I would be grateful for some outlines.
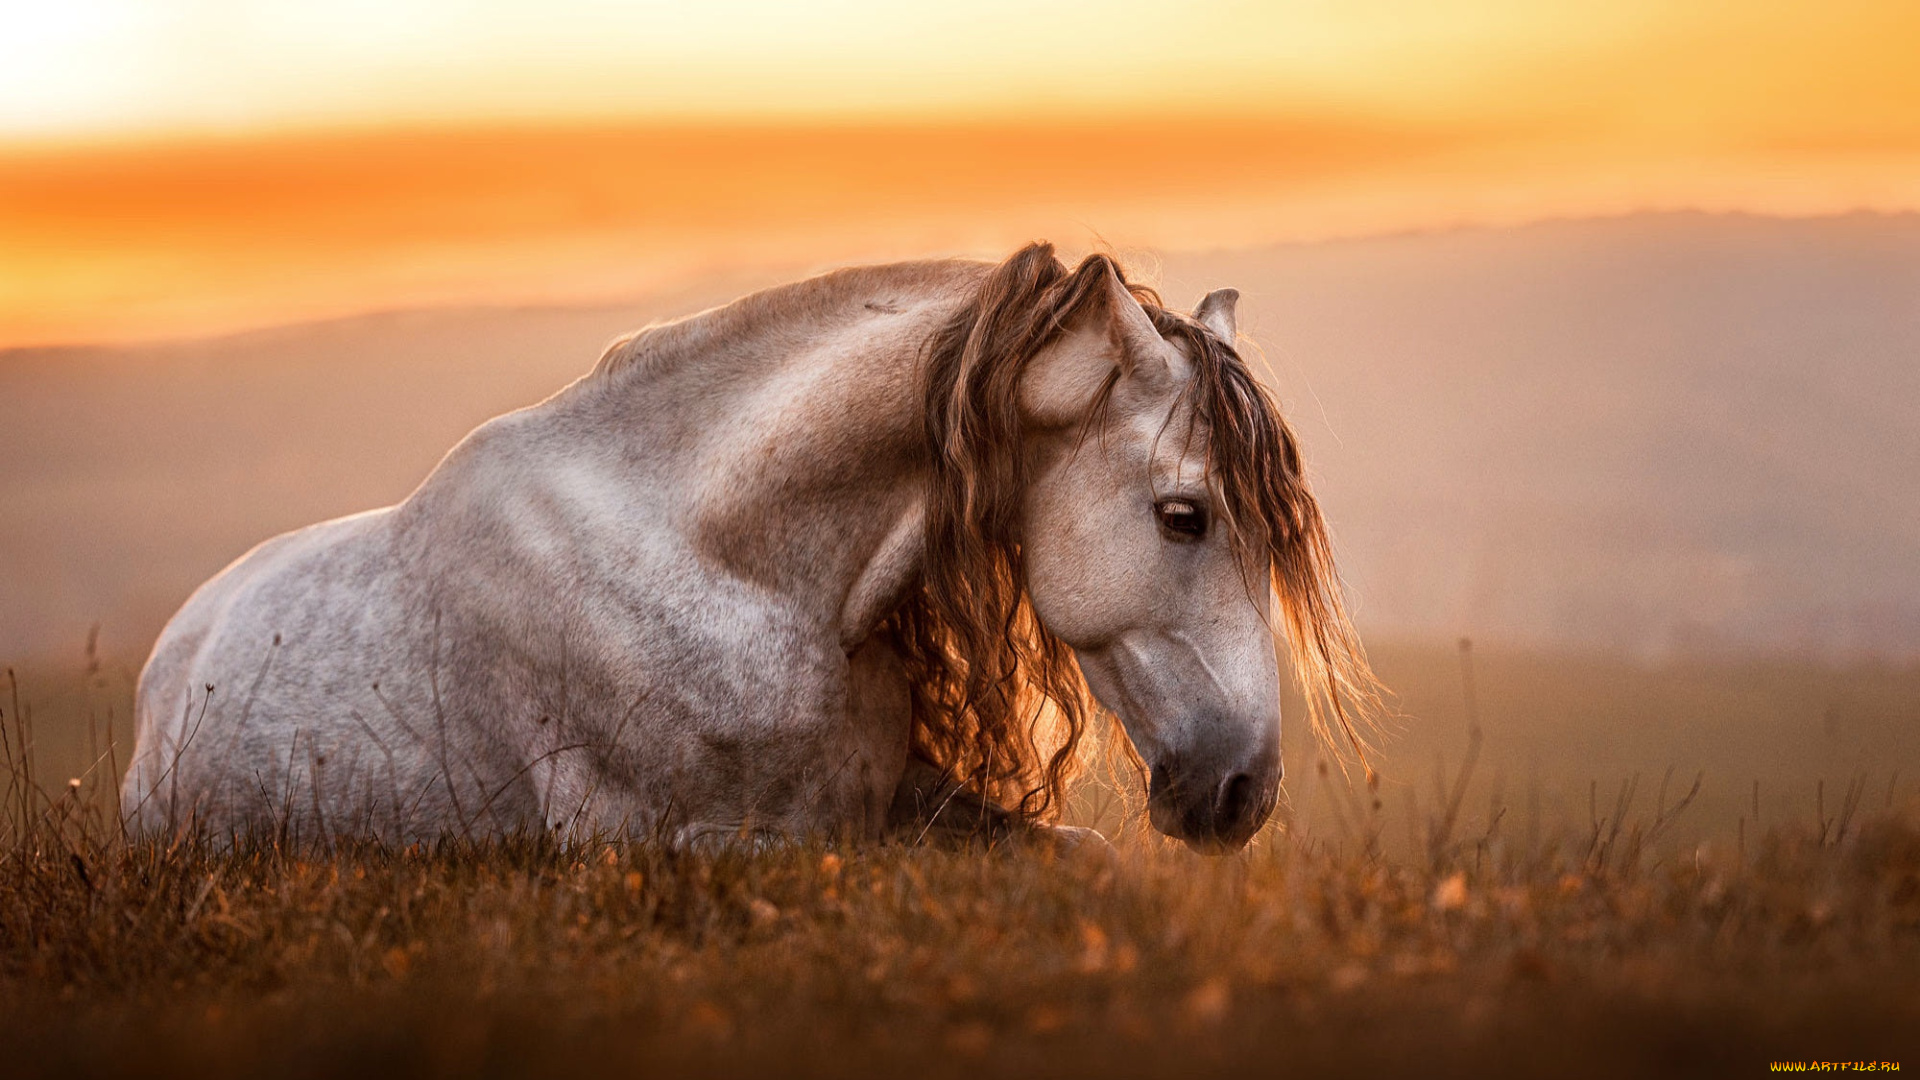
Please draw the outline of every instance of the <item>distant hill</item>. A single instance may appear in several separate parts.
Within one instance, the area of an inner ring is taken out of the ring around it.
[[[1920,654],[1920,217],[1864,216],[1797,221],[1693,215],[1651,216],[1163,257],[1167,299],[1185,303],[1216,284],[1243,290],[1243,324],[1272,362],[1277,390],[1302,433],[1367,630],[1401,638],[1464,634],[1519,644],[1626,651],[1630,654],[1792,652],[1841,657]],[[608,339],[649,319],[695,310],[786,275],[763,274],[694,283],[681,292],[615,308],[450,310],[374,315],[202,342],[0,353],[0,659],[79,651],[89,623],[103,623],[109,648],[141,649],[192,587],[262,538],[290,527],[402,498],[461,434],[491,414],[539,399],[587,369]]]
[[[1863,215],[1799,222],[1683,213],[1172,258],[1164,266],[1171,296],[1184,298],[1210,283],[1232,283],[1247,293],[1248,329],[1265,348],[1286,406],[1303,430],[1367,623],[1399,634],[1464,633],[1553,646],[1595,647],[1632,653],[1786,651],[1838,657],[1920,655],[1920,217]]]

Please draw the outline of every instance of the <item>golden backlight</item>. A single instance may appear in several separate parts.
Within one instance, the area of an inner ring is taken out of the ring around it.
[[[985,0],[962,5],[738,0],[711,3],[275,2],[68,0],[59,4],[8,3],[0,36],[0,346],[211,332],[296,318],[427,303],[566,300],[630,293],[699,269],[1000,248],[1040,233],[1071,243],[1186,248],[1676,206],[1790,213],[1913,208],[1920,199],[1920,6],[1900,3],[1520,2],[1044,3]]]

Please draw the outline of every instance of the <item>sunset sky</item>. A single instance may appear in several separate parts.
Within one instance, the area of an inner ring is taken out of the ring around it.
[[[1350,0],[1051,3],[1039,0],[638,3],[613,0],[256,0],[0,0],[0,346],[215,332],[291,319],[426,303],[572,300],[630,294],[702,269],[999,248],[1043,232],[1074,246],[1209,247],[1659,207],[1803,214],[1917,208],[1920,192],[1920,4],[1909,2]]]

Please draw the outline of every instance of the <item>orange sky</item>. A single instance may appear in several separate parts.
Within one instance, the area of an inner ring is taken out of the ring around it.
[[[1676,206],[1804,214],[1920,205],[1920,3],[1854,2],[1236,0],[1167,4],[984,0],[940,6],[857,0],[717,0],[699,5],[563,0],[338,0],[324,5],[278,0],[68,0],[8,6],[0,48],[0,346],[213,332],[289,319],[426,303],[567,300],[630,294],[702,269],[999,248],[1042,233],[1072,245],[1198,247]]]

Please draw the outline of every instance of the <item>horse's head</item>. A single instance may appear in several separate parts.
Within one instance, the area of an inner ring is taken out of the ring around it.
[[[936,343],[929,401],[937,468],[929,552],[929,595],[948,598],[942,633],[919,635],[950,662],[945,700],[971,708],[971,760],[977,777],[994,782],[993,755],[1019,751],[1033,724],[1034,696],[1001,687],[1023,684],[1060,707],[1069,733],[1040,780],[1055,800],[1084,715],[1086,689],[1116,715],[1149,774],[1149,818],[1156,829],[1208,852],[1238,849],[1262,826],[1275,806],[1281,776],[1278,635],[1284,631],[1322,735],[1330,714],[1357,750],[1348,709],[1372,703],[1374,684],[1344,611],[1321,515],[1305,482],[1293,434],[1235,351],[1234,291],[1211,293],[1189,317],[1164,310],[1150,291],[1127,285],[1112,260],[1095,255],[1070,272],[1039,244],[994,270],[975,305]],[[964,761],[956,739],[922,747]]]
[[[1115,276],[1028,365],[1021,396],[1033,459],[1025,497],[1021,536],[1028,593],[1040,624],[1071,648],[1098,702],[1116,714],[1149,773],[1149,816],[1154,828],[1200,849],[1239,848],[1266,821],[1275,804],[1281,775],[1279,677],[1272,598],[1263,547],[1233,543],[1237,516],[1208,465],[1216,433],[1195,394],[1196,365],[1210,361],[1203,351],[1234,341],[1234,292],[1216,292],[1200,304],[1190,333],[1169,338]]]

